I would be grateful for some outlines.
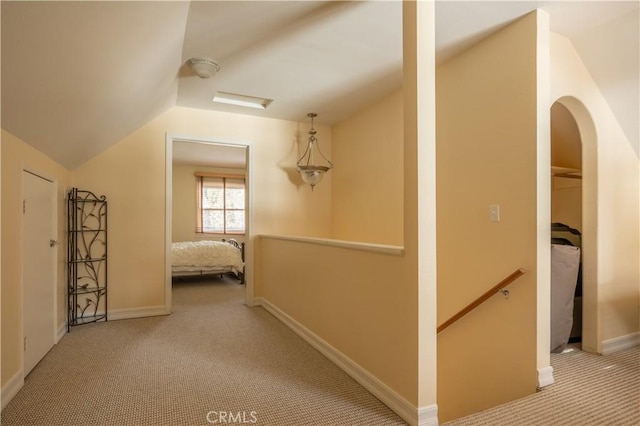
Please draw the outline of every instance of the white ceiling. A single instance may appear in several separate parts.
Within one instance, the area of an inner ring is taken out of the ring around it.
[[[402,14],[400,1],[345,2],[263,1],[55,2],[2,2],[2,127],[72,170],[175,105],[264,116],[297,121],[305,121],[307,112],[318,112],[318,123],[335,124],[368,103],[402,87]],[[438,61],[442,61],[539,6],[550,12],[552,30],[571,38],[581,56],[590,58],[592,73],[604,92],[614,110],[637,119],[619,119],[637,148],[637,123],[638,59],[638,1],[557,2],[541,1],[474,2],[442,1],[436,2],[436,36]],[[275,99],[266,111],[217,106],[210,101],[217,90]],[[207,56],[216,60],[222,69],[210,80],[199,79],[184,64],[193,56]],[[611,23],[625,22],[627,31],[612,31]],[[591,33],[598,33],[598,44],[583,41]],[[625,77],[625,91],[610,79]]]

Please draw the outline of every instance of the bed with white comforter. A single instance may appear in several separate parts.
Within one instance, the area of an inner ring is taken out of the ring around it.
[[[244,268],[243,247],[234,240],[226,241],[196,241],[176,242],[172,243],[171,252],[172,276],[180,276],[210,274],[225,273],[232,273],[242,279]]]

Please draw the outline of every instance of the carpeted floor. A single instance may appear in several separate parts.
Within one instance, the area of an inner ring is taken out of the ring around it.
[[[29,375],[23,388],[1,413],[2,426],[115,425],[166,426],[226,424],[287,425],[401,425],[405,422],[352,379],[261,308],[247,308],[243,303],[244,287],[226,278],[215,283],[187,280],[174,284],[172,316],[107,322],[73,328]]]
[[[166,426],[227,424],[286,425],[404,425],[403,420],[262,308],[247,308],[243,303],[244,287],[227,277],[207,282],[187,279],[174,284],[172,316],[108,322],[75,327],[26,378],[24,387],[0,414],[1,426],[71,425]],[[640,348],[636,347],[605,357],[574,351],[551,355],[556,383],[529,397],[450,422],[445,426],[568,426],[640,425]]]
[[[640,425],[640,346],[605,356],[592,355],[572,347],[560,354],[551,354],[551,363],[554,369],[555,383],[530,396],[459,419],[446,423],[442,426],[631,426]]]

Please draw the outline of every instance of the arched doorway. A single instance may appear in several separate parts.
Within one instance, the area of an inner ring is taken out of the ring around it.
[[[584,351],[595,353],[599,352],[598,302],[597,297],[597,141],[595,127],[590,114],[584,105],[576,98],[567,96],[558,99],[551,108],[551,124],[552,186],[551,191],[552,207],[551,216],[552,222],[565,224],[580,231],[582,256],[581,277],[582,288],[576,301],[581,304],[574,319],[581,323],[580,329],[571,331],[573,337],[579,336]]]

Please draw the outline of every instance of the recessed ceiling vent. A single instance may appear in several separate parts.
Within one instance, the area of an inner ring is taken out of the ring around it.
[[[212,101],[216,103],[221,103],[238,106],[259,109],[265,110],[273,101],[272,99],[250,96],[232,93],[218,91],[215,95]]]

